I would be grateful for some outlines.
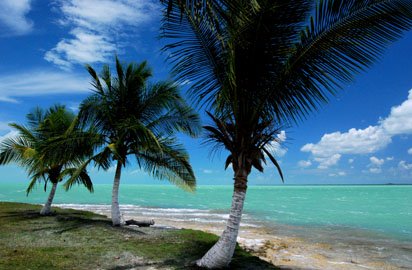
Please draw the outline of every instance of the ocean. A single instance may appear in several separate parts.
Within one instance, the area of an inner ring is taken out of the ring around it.
[[[356,186],[336,185],[326,186],[252,186],[248,189],[242,222],[244,226],[263,228],[266,233],[288,237],[297,237],[311,243],[324,243],[333,244],[335,253],[351,252],[349,260],[354,261],[353,257],[360,261],[364,257],[373,256],[382,262],[391,261],[392,265],[401,268],[412,269],[412,186],[382,185],[362,185]],[[196,224],[225,223],[231,202],[232,186],[198,186],[196,193],[189,193],[170,185],[121,185],[119,199],[124,216],[140,216],[156,219],[167,219],[177,222],[192,222]],[[56,193],[54,204],[64,207],[71,207],[79,209],[90,209],[96,212],[107,213],[111,200],[111,184],[96,184],[95,192],[91,194],[83,187],[75,187],[67,192],[60,188]],[[48,195],[40,186],[26,197],[24,184],[12,184],[0,183],[0,201],[35,203],[43,204]]]

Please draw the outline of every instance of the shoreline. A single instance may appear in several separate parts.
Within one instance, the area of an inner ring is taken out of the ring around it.
[[[358,243],[357,246],[349,247],[343,243],[330,243],[322,241],[315,241],[299,236],[281,234],[281,230],[287,228],[287,226],[278,229],[268,228],[259,224],[254,224],[247,220],[245,223],[241,223],[238,239],[238,243],[245,249],[254,255],[278,267],[289,269],[329,269],[344,270],[367,269],[405,269],[402,265],[400,266],[386,260],[384,255],[379,252],[375,254],[369,254],[366,258],[359,252],[367,246],[367,243]],[[141,208],[136,206],[124,205],[121,208],[123,220],[133,219],[138,220],[155,219],[155,227],[161,227],[193,229],[208,232],[220,236],[225,226],[226,219],[224,214],[210,213],[206,210],[187,209]],[[56,207],[84,210],[108,216],[110,219],[110,205],[103,205],[59,204]],[[182,211],[185,211],[186,220],[181,218]]]

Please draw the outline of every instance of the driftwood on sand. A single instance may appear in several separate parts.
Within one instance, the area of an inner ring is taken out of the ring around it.
[[[155,223],[153,219],[151,220],[147,220],[137,221],[133,219],[129,219],[131,220],[126,220],[125,223],[127,225],[136,225],[140,227],[148,227],[155,224]]]

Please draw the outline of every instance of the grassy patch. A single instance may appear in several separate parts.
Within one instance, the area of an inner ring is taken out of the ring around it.
[[[103,216],[84,211],[54,208],[56,215],[44,217],[39,215],[40,206],[25,204],[0,202],[0,269],[115,269],[119,270],[135,268],[140,269],[196,269],[191,266],[191,262],[201,257],[218,239],[215,235],[193,230],[181,230],[153,228],[112,227],[110,220]],[[277,269],[237,247],[231,269]]]

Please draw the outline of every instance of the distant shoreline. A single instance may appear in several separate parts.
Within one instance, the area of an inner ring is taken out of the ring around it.
[[[393,183],[389,182],[381,184],[380,183],[364,184],[361,183],[357,184],[339,184],[334,183],[324,184],[249,184],[248,187],[282,187],[286,186],[288,187],[292,186],[294,187],[317,186],[412,186],[412,183]],[[156,181],[152,181],[155,183],[150,184],[135,182],[137,183],[129,183],[126,181],[123,185],[129,185],[152,186],[166,186],[175,187],[174,185],[166,183],[156,183]],[[29,181],[4,181],[0,179],[0,185],[5,184],[16,184],[27,185]],[[198,184],[197,187],[209,187],[207,186],[214,187],[218,186],[225,187],[231,187],[234,185],[230,184]],[[111,181],[110,183],[94,183],[94,185],[112,185]]]

